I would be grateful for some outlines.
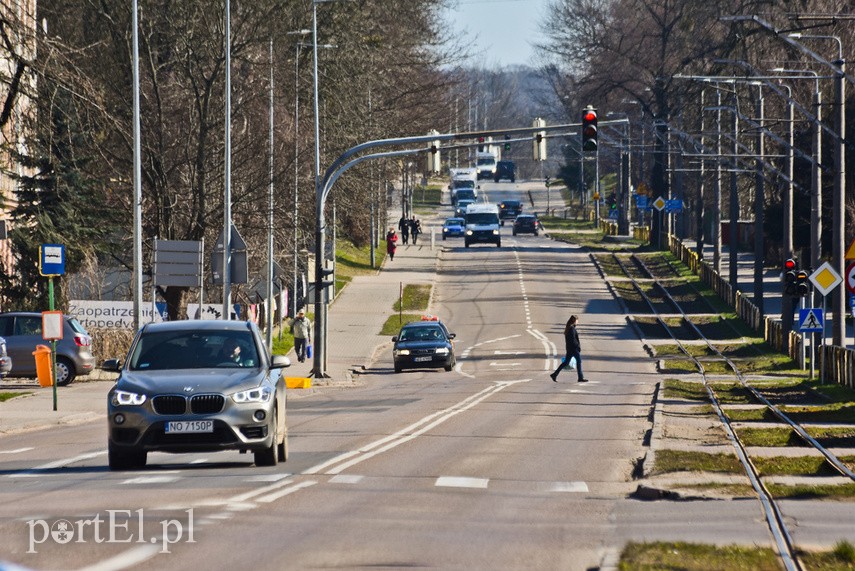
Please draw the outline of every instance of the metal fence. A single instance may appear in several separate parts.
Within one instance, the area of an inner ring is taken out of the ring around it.
[[[705,261],[700,260],[696,252],[687,247],[676,237],[670,236],[669,243],[670,251],[694,272],[709,287],[730,306],[734,308],[736,314],[765,340],[774,349],[787,355],[798,363],[801,368],[806,368],[805,350],[806,344],[806,335],[793,331],[784,331],[780,319],[761,316],[759,309],[745,297],[741,291],[733,289],[728,280],[720,275]],[[822,382],[840,384],[855,389],[855,351],[838,346],[824,345],[818,353],[819,363],[826,362],[827,366],[817,366]]]

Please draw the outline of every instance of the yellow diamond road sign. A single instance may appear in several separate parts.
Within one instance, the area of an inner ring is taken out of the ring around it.
[[[661,211],[666,205],[666,203],[664,199],[660,196],[654,200],[653,205],[658,211]]]
[[[820,293],[825,296],[838,285],[842,282],[842,278],[833,268],[829,262],[824,262],[820,267],[809,276],[809,279]]]

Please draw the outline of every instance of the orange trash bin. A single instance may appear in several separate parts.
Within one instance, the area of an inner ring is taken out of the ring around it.
[[[53,386],[54,382],[53,374],[53,370],[50,347],[43,345],[36,345],[36,350],[32,353],[35,358],[37,376],[40,387],[48,387]]]

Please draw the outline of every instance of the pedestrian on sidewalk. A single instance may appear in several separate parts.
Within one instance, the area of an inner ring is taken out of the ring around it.
[[[294,347],[299,362],[304,362],[306,357],[306,351],[308,342],[311,338],[312,332],[312,325],[310,320],[306,318],[303,310],[300,310],[290,326],[290,330],[294,338]]]
[[[418,237],[421,233],[421,227],[420,222],[414,215],[410,223],[410,228],[412,235],[413,240],[413,244],[416,245]]]
[[[390,258],[390,260],[394,260],[397,243],[398,238],[394,228],[390,228],[386,236],[387,252]]]
[[[575,359],[578,378],[578,382],[587,382],[583,375],[582,368],[581,349],[579,337],[576,328],[578,320],[577,316],[571,315],[564,328],[565,348],[566,353],[565,358],[558,367],[550,376],[553,382],[557,382],[557,377],[559,373],[564,367],[569,365],[572,359]]]
[[[402,216],[399,222],[398,228],[401,233],[402,244],[407,244],[409,235],[410,227],[410,221],[404,216]]]

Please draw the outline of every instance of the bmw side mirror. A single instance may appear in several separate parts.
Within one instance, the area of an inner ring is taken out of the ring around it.
[[[271,369],[280,368],[286,368],[291,366],[291,361],[287,356],[281,355],[273,355],[271,362]]]
[[[106,371],[113,372],[120,371],[122,364],[121,360],[117,359],[108,359],[103,361],[101,369]]]
[[[393,342],[397,342],[398,340],[398,336],[393,336],[392,339]]]
[[[449,333],[448,336],[449,339],[454,339],[456,337],[456,333]]]

